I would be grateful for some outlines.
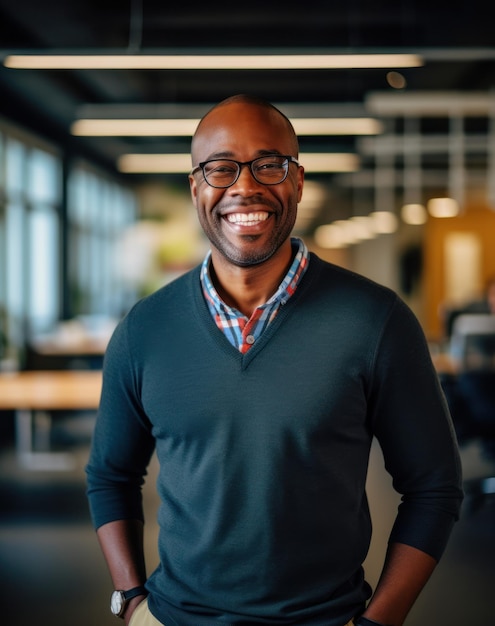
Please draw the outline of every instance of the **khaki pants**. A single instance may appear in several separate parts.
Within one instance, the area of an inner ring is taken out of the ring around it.
[[[129,626],[165,626],[155,618],[150,611],[148,607],[147,599],[145,599],[140,603],[138,604],[131,617],[129,624]]]
[[[129,626],[165,626],[160,622],[153,616],[149,610],[148,606],[147,599],[145,599],[138,605],[131,617],[130,621]],[[352,620],[344,626],[353,626]]]

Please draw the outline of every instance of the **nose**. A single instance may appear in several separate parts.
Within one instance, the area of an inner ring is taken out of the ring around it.
[[[262,186],[254,177],[250,168],[249,164],[242,164],[241,167],[239,176],[236,181],[229,189],[234,191],[234,193],[247,193],[253,190],[259,190],[259,187]]]

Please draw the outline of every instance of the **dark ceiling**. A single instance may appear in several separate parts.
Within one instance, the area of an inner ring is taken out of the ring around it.
[[[328,0],[219,3],[190,1],[169,3],[155,0],[134,0],[118,3],[107,0],[8,0],[0,0],[0,52],[66,50],[140,52],[231,52],[236,51],[269,52],[415,52],[423,55],[425,66],[400,71],[406,82],[400,92],[406,95],[421,92],[449,93],[453,101],[461,93],[489,93],[495,82],[495,37],[489,4],[482,2],[450,2],[419,0],[374,1],[352,0],[333,2]],[[201,104],[207,106],[235,93],[248,92],[264,97],[275,103],[340,103],[350,110],[354,104],[364,108],[371,93],[398,93],[387,82],[387,69],[346,70],[211,71],[43,70],[14,70],[0,66],[0,115],[30,128],[48,139],[56,139],[70,151],[90,155],[112,169],[117,157],[126,152],[189,151],[189,141],[152,138],[93,138],[71,137],[69,129],[82,106],[92,104]],[[356,150],[356,139],[352,137],[302,139],[302,147],[315,150]],[[445,133],[445,120],[436,119],[435,133],[442,124]]]

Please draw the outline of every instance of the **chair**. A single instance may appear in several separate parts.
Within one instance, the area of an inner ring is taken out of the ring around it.
[[[454,373],[441,375],[441,382],[449,405],[460,446],[475,440],[479,443],[482,456],[495,463],[495,315],[487,314],[462,314],[456,318],[453,325],[451,341],[451,355],[455,364]],[[495,475],[466,480],[464,485],[466,498],[465,505],[471,512],[482,505],[488,497],[495,495]]]

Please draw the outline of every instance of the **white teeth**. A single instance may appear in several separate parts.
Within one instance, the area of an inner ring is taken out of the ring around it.
[[[265,221],[268,217],[268,212],[256,212],[247,214],[243,213],[237,214],[230,214],[227,216],[227,220],[232,223],[243,223],[253,224],[257,222]]]

